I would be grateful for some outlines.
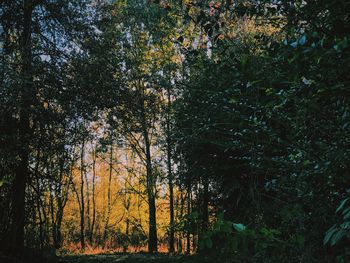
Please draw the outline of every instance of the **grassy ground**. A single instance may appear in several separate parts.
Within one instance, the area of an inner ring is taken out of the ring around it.
[[[154,254],[140,253],[123,253],[105,254],[83,255],[66,255],[47,257],[44,259],[38,256],[28,256],[20,260],[2,255],[0,252],[0,263],[61,263],[149,263],[204,263],[240,263],[251,262],[248,260],[239,260],[234,257],[224,257],[212,256],[210,257],[202,255],[171,255],[163,253]]]
[[[148,262],[153,263],[191,263],[198,262],[195,257],[179,255],[173,255],[173,256],[165,254],[156,254],[152,255],[148,254],[101,254],[99,255],[84,255],[64,256],[60,258],[59,262],[62,263],[144,263]]]

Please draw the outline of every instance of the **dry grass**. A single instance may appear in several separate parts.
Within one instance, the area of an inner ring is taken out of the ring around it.
[[[94,255],[105,254],[128,253],[146,253],[148,250],[147,246],[129,246],[126,250],[122,247],[113,247],[115,248],[108,247],[96,246],[92,246],[88,244],[86,245],[85,249],[81,249],[80,243],[72,243],[68,244],[64,245],[65,246],[56,253],[59,255]],[[161,253],[168,253],[168,248],[166,244],[162,244],[158,246],[158,252]]]

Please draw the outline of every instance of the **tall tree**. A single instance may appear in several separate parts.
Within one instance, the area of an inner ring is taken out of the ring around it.
[[[21,69],[22,81],[22,88],[20,92],[20,100],[18,130],[18,149],[19,161],[15,169],[15,175],[13,185],[13,197],[12,201],[13,207],[12,230],[12,241],[11,245],[14,255],[18,250],[21,254],[23,252],[24,242],[25,207],[25,195],[26,185],[29,175],[29,149],[31,129],[30,124],[31,112],[30,107],[33,103],[34,97],[33,83],[32,58],[32,17],[35,4],[30,0],[23,1],[23,16],[21,25],[22,31],[20,35]]]

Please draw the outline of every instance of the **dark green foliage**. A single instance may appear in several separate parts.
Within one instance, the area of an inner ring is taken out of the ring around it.
[[[178,133],[177,137],[179,153],[187,168],[183,173],[193,181],[203,183],[205,177],[209,181],[211,212],[225,211],[225,218],[247,224],[254,229],[276,229],[279,238],[273,246],[286,256],[275,259],[291,262],[333,262],[340,251],[323,247],[323,235],[336,219],[335,207],[349,186],[349,94],[349,76],[348,71],[350,67],[349,38],[343,30],[349,18],[346,13],[350,6],[344,3],[337,5],[316,1],[305,6],[295,7],[291,3],[282,1],[280,7],[289,22],[284,29],[284,38],[258,35],[248,43],[227,40],[216,45],[211,59],[204,54],[188,60],[189,76],[183,87],[183,97],[178,101],[177,116]],[[314,19],[315,13],[328,8],[331,15]],[[338,237],[346,237],[344,232],[335,234],[335,227],[329,230]],[[344,25],[338,29],[338,23]],[[304,24],[298,24],[302,19]]]

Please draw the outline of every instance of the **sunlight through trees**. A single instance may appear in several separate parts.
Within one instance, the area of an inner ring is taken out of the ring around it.
[[[350,126],[349,90],[350,48],[350,3],[341,0],[287,1],[219,0],[215,1],[179,0],[1,0],[0,9],[0,262],[9,262],[160,262],[349,262],[350,212],[349,202]]]

